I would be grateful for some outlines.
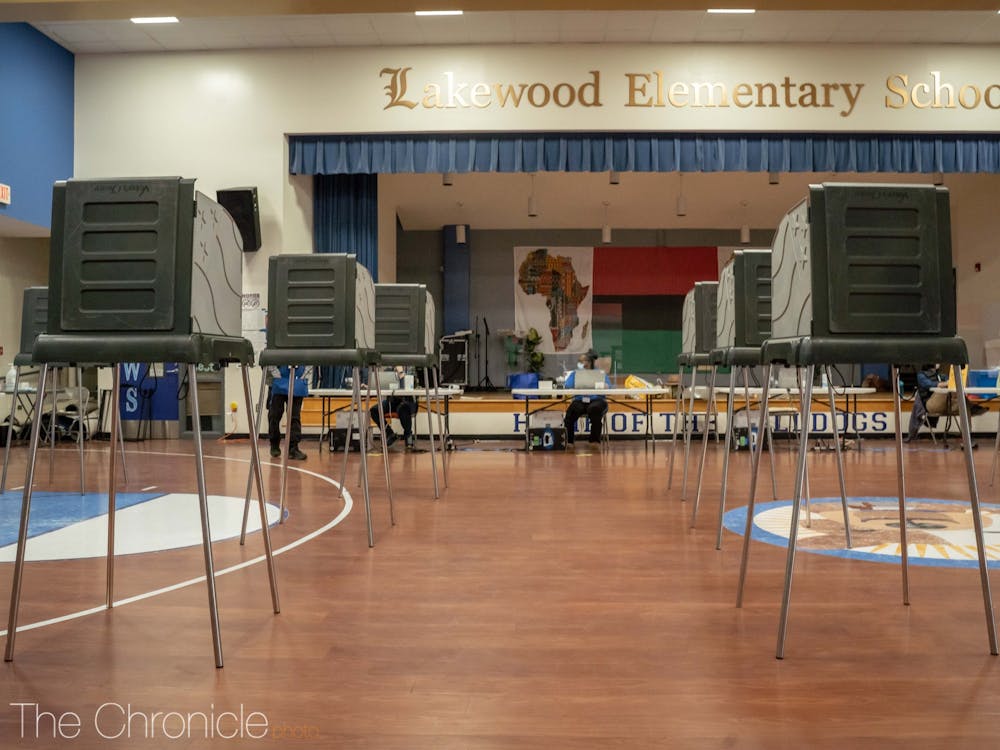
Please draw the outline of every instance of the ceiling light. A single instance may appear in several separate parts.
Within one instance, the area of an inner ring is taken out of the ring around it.
[[[414,12],[416,16],[458,16],[463,15],[463,10],[429,10],[421,11],[419,10]]]
[[[609,204],[608,200],[603,202],[604,212],[604,223],[602,227],[602,233],[601,235],[603,244],[610,244],[612,240],[612,232],[611,227],[608,221],[608,214]]]
[[[770,185],[775,185],[779,184],[780,180],[778,172],[773,171],[768,173],[768,181]]]
[[[454,181],[454,174],[450,172],[444,172],[442,175],[442,186],[452,186]]]
[[[455,238],[456,244],[461,245],[465,245],[467,241],[466,229],[466,225],[462,224],[458,224],[455,228]]]
[[[535,189],[534,185],[535,179],[535,175],[531,173],[531,192],[528,201],[528,217],[538,217],[538,207],[535,195]]]
[[[616,185],[620,184],[620,173],[616,170],[611,170],[609,173],[609,184]]]
[[[178,23],[179,19],[174,16],[167,16],[165,17],[135,17],[130,19],[133,24],[157,24]]]
[[[679,173],[678,178],[678,193],[676,201],[676,216],[681,217],[686,216],[686,202],[683,191],[683,173]]]
[[[750,8],[709,8],[706,13],[713,14],[754,14],[757,10]]]
[[[741,226],[740,233],[740,244],[749,244],[751,239],[750,226],[745,224]]]

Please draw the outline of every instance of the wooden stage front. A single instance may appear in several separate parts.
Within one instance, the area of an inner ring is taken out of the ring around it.
[[[458,437],[481,438],[523,438],[525,401],[511,397],[509,393],[470,393],[450,400],[451,430]],[[879,393],[851,397],[850,409],[854,416],[851,423],[862,435],[891,436],[894,430],[892,393]],[[642,406],[641,400],[635,400],[632,408],[616,403],[609,404],[609,427],[612,438],[642,438],[645,426],[635,409]],[[653,428],[657,436],[670,436],[675,403],[674,398],[656,398],[654,402]],[[303,404],[302,419],[306,433],[317,433],[322,421],[323,399],[310,397]],[[992,412],[973,419],[973,430],[978,434],[996,433],[998,416],[991,414],[1000,409],[1000,399],[980,402]],[[772,408],[790,410],[794,405],[787,396],[772,400]],[[813,412],[824,413],[830,411],[827,402],[817,393],[813,406]],[[904,399],[901,404],[904,430],[907,426],[912,400]],[[347,399],[334,399],[329,402],[332,409],[344,409],[350,405]],[[706,402],[697,398],[694,409],[697,414],[704,414]],[[425,416],[418,419],[416,429],[421,434],[426,434]],[[726,408],[725,396],[716,399],[716,407],[724,415]],[[742,397],[739,393],[734,401],[736,410],[743,408]],[[844,409],[844,401],[841,396],[837,401],[838,409]],[[557,403],[552,410],[561,411],[566,407]],[[532,401],[532,409],[545,401]]]

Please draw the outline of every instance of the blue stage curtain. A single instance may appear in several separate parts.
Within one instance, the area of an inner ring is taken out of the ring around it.
[[[378,221],[377,176],[371,173],[359,174],[333,174],[317,173],[314,183],[314,251],[318,253],[347,253],[356,254],[359,262],[371,272],[373,279],[378,279]]]
[[[642,172],[708,172],[729,171],[752,172],[824,172],[967,173],[1000,171],[1000,134],[713,134],[599,133],[525,134],[435,134],[290,136],[290,172],[294,174],[337,175],[462,172],[601,172],[610,170]]]
[[[317,174],[314,179],[314,251],[318,253],[355,253],[359,262],[370,271],[373,279],[378,280],[378,221],[377,174]],[[319,369],[318,382],[323,387],[342,387],[344,378],[349,368],[325,367]]]

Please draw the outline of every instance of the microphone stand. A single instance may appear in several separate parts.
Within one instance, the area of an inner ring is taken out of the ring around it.
[[[474,345],[475,353],[475,364],[476,368],[475,373],[475,379],[476,387],[470,390],[478,390],[478,385],[480,381],[481,377],[480,341],[479,324],[479,317],[477,314],[475,321]],[[469,373],[470,379],[472,373]]]
[[[489,356],[488,358],[490,332],[487,320],[483,315],[483,322],[485,331],[484,364],[485,376],[479,382],[478,386],[479,390],[492,392],[496,390],[496,386],[492,382],[489,376]]]

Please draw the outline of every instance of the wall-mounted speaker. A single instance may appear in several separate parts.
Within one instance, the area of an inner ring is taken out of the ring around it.
[[[241,233],[244,252],[258,251],[261,246],[261,234],[257,190],[256,186],[225,189],[217,191],[217,201],[230,213]]]

